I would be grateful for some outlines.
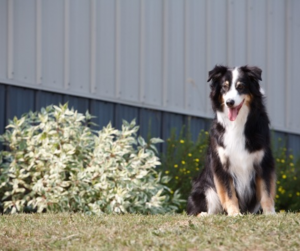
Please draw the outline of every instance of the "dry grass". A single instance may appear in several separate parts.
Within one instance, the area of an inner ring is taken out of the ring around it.
[[[0,216],[0,250],[119,250],[300,250],[300,218],[298,214],[285,213],[274,216],[250,215],[234,218],[221,215],[200,218],[190,217],[183,215],[160,215],[156,216],[126,215],[120,216],[116,215],[90,216],[78,214],[58,214],[6,215]]]

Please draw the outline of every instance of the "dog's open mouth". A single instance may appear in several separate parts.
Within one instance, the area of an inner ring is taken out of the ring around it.
[[[230,120],[231,121],[235,121],[238,115],[239,111],[241,108],[244,102],[244,99],[238,106],[231,108],[229,108],[228,116]]]

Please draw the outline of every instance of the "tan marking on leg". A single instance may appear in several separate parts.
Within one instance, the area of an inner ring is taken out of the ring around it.
[[[232,195],[231,198],[229,195],[225,186],[220,182],[216,176],[214,176],[214,184],[215,182],[217,192],[221,202],[222,206],[227,212],[229,216],[233,216],[240,215],[239,204],[238,206],[238,201],[235,190],[233,185],[233,181],[231,179],[230,182],[230,187]]]
[[[274,201],[276,191],[275,176],[274,174],[270,182],[270,193],[268,192],[267,187],[264,180],[260,177],[259,177],[256,178],[257,191],[257,197],[260,201],[261,206],[264,214],[275,214]]]

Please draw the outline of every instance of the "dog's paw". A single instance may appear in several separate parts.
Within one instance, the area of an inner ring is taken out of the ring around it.
[[[276,213],[274,209],[270,210],[263,210],[263,214],[266,215],[276,215]]]
[[[234,217],[243,215],[240,213],[240,212],[239,208],[234,206],[231,206],[230,208],[229,206],[227,212],[228,216],[232,216]]]
[[[244,215],[239,212],[235,212],[227,215],[233,217],[243,216]]]
[[[197,217],[205,217],[209,215],[207,212],[202,212],[198,214]]]

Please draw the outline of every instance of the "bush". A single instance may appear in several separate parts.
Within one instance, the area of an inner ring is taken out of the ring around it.
[[[208,139],[208,132],[201,131],[196,142],[192,142],[189,130],[186,135],[183,128],[180,133],[179,137],[177,137],[175,131],[173,130],[169,139],[167,139],[167,148],[166,153],[162,155],[162,165],[164,173],[172,177],[169,183],[169,187],[174,191],[179,189],[184,199],[187,199],[190,193],[192,186],[191,180],[196,177],[204,167],[205,158]],[[273,152],[276,164],[277,182],[277,191],[275,205],[277,211],[283,210],[288,211],[300,211],[300,159],[296,161],[291,151],[287,151],[286,147],[282,147],[277,150],[273,150]],[[184,211],[186,207],[186,203],[182,203],[180,206],[179,211]]]
[[[19,119],[15,118],[8,124],[5,134],[0,137],[9,150],[1,152],[0,177],[0,191],[1,205],[4,212],[9,213],[32,211],[42,212],[47,211],[59,212],[63,211],[97,213],[141,213],[145,214],[166,213],[176,210],[181,202],[179,193],[177,191],[172,194],[166,185],[170,178],[157,172],[156,166],[160,164],[154,144],[163,141],[153,137],[147,144],[142,137],[135,137],[138,130],[134,120],[130,124],[125,121],[120,131],[113,128],[110,124],[98,132],[93,132],[88,126],[91,116],[88,112],[84,115],[69,109],[67,104],[59,107],[50,106],[38,113],[30,113]]]
[[[275,203],[277,212],[278,211],[282,210],[287,211],[299,211],[300,209],[300,158],[296,161],[291,151],[289,151],[284,147],[282,147],[275,151],[274,150],[274,155],[276,164],[277,182],[277,190],[276,199]]]
[[[170,192],[179,190],[183,198],[187,200],[188,197],[191,190],[192,179],[195,178],[204,167],[205,158],[208,139],[208,133],[202,130],[197,138],[196,142],[193,143],[189,128],[185,134],[185,128],[183,127],[178,137],[176,135],[176,131],[172,129],[171,133],[170,138],[167,139],[167,148],[166,153],[162,155],[162,165],[163,171],[166,175],[170,175],[172,178],[169,183],[169,187],[173,190]],[[179,211],[184,211],[186,208],[186,201],[180,204]]]

